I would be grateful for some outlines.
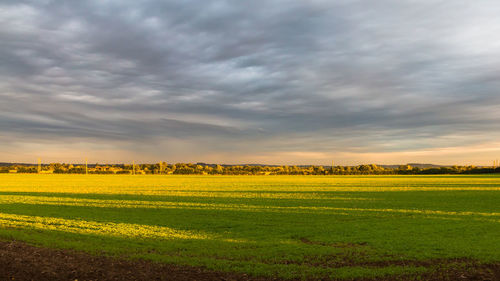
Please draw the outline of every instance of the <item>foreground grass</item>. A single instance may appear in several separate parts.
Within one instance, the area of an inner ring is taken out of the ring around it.
[[[376,277],[399,274],[417,274],[434,270],[433,264],[426,261],[465,258],[487,263],[500,261],[500,176],[342,176],[336,177],[310,176],[203,176],[13,175],[0,175],[0,238],[17,239],[40,245],[61,248],[70,248],[100,254],[206,267],[214,270],[242,272],[264,276],[315,278],[331,277],[340,278]]]

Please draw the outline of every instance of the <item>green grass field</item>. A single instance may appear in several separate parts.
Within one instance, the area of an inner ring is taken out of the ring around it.
[[[458,258],[469,258],[484,263],[496,263],[500,261],[500,175],[448,176],[167,176],[69,175],[28,175],[2,174],[0,178],[0,238],[22,240],[35,245],[82,250],[91,253],[206,267],[213,270],[242,272],[260,276],[319,278],[329,277],[336,278],[378,277],[387,275],[418,274],[435,270],[433,261]]]

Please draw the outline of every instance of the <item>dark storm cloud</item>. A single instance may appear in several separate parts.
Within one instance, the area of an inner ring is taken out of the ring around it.
[[[444,146],[450,147],[476,144],[498,137],[500,113],[500,58],[499,19],[500,5],[493,1],[471,4],[447,1],[0,1],[0,128],[2,136],[11,140],[41,139],[64,142],[82,139],[96,143],[160,144],[165,139],[184,140],[204,146],[209,153],[220,151],[239,151],[243,153],[294,151],[334,152],[339,151],[406,151]]]

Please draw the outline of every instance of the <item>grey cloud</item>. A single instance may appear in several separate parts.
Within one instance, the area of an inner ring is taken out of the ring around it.
[[[10,139],[43,138],[61,142],[82,138],[92,142],[131,146],[138,143],[156,145],[166,138],[181,140],[207,147],[206,154],[228,151],[246,153],[293,151],[314,151],[327,153],[337,151],[406,151],[442,146],[442,140],[460,134],[460,140],[448,141],[447,146],[473,145],[497,137],[500,125],[498,64],[500,60],[497,37],[492,37],[500,28],[500,22],[495,15],[500,11],[500,5],[493,0],[477,5],[447,1],[402,2],[398,1],[244,1],[188,1],[1,1],[0,6],[0,128],[2,136]]]

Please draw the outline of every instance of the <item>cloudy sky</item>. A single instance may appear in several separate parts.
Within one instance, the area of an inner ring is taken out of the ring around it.
[[[434,1],[426,0],[332,1],[281,0],[223,1],[192,0],[188,1],[41,1],[0,0],[0,162],[35,162],[39,156],[46,162],[80,162],[87,157],[92,162],[199,162],[222,163],[329,164],[334,160],[338,164],[380,163],[384,164],[418,162],[445,164],[489,164],[500,155],[500,1]]]

